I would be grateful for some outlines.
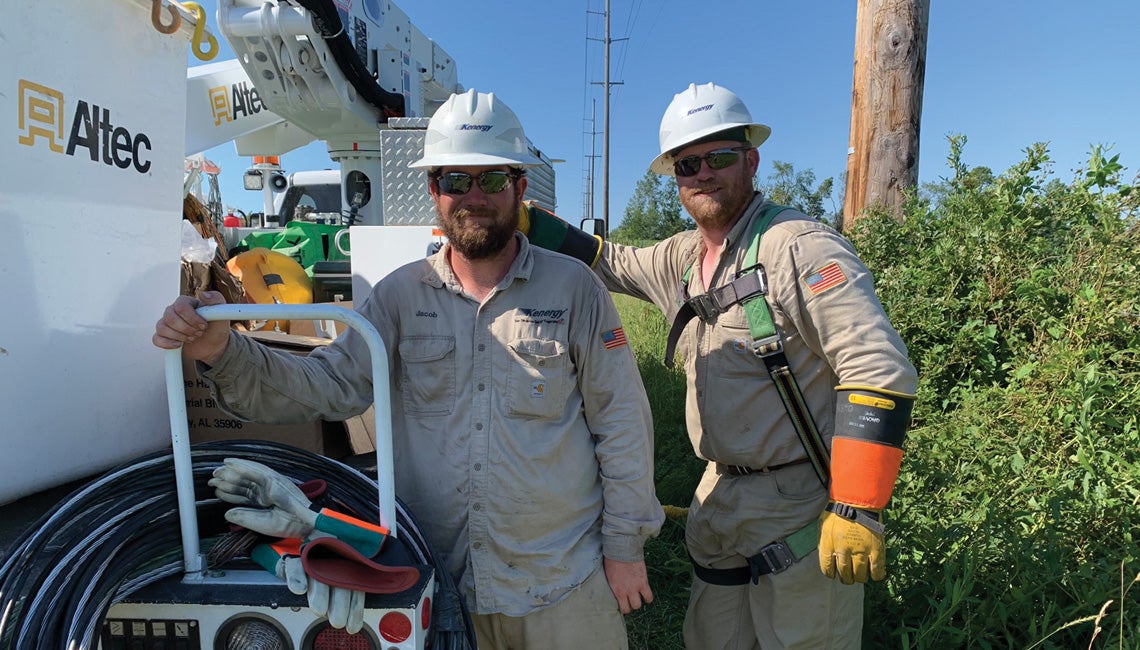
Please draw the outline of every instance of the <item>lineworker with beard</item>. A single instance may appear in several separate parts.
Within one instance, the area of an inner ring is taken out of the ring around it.
[[[653,601],[643,557],[643,542],[657,533],[665,517],[654,493],[651,414],[637,367],[609,293],[583,262],[533,246],[517,231],[528,166],[539,164],[513,111],[493,95],[471,91],[451,96],[429,121],[423,157],[410,166],[425,170],[447,244],[431,257],[405,265],[378,282],[357,310],[376,326],[385,341],[390,364],[396,489],[441,554],[470,610],[480,649],[627,648],[623,615]],[[164,349],[183,345],[188,356],[202,362],[222,408],[240,417],[261,421],[341,420],[365,411],[372,399],[371,371],[365,344],[351,329],[329,346],[302,358],[276,352],[232,331],[222,322],[206,323],[193,309],[222,300],[214,293],[177,299],[157,324],[153,342]]]
[[[786,648],[859,648],[863,619],[863,582],[885,578],[886,560],[882,515],[898,474],[916,386],[916,371],[875,293],[872,276],[844,237],[799,211],[774,204],[753,188],[761,144],[769,137],[770,127],[755,122],[738,95],[710,82],[692,85],[674,97],[660,123],[660,152],[649,169],[676,178],[681,204],[695,221],[697,230],[683,232],[645,249],[601,243],[595,270],[609,289],[655,303],[672,325],[666,349],[666,364],[672,366],[674,351],[682,360],[687,379],[686,424],[694,452],[708,463],[687,514],[686,541],[695,574],[683,634],[688,650],[736,650]],[[534,207],[528,211],[529,232],[581,234]]]

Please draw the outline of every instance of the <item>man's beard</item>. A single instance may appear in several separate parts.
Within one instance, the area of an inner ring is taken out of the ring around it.
[[[440,215],[439,224],[450,245],[465,258],[472,260],[486,259],[500,252],[509,242],[518,226],[518,202],[517,197],[507,215],[492,208],[466,209],[458,209],[446,217]],[[472,217],[492,218],[492,222],[486,225],[472,221]]]
[[[754,192],[751,175],[746,165],[741,165],[739,177],[721,182],[717,181],[698,187],[682,188],[680,192],[680,200],[684,208],[699,226],[716,230],[724,228],[735,222],[752,199]],[[718,189],[723,193],[723,197],[710,197],[699,192],[709,189]]]

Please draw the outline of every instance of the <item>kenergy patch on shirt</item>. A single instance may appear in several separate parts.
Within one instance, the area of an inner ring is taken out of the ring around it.
[[[602,333],[601,336],[605,349],[612,349],[627,345],[628,342],[622,326]]]
[[[845,274],[836,262],[831,262],[820,269],[806,276],[803,280],[811,295],[817,295],[829,289],[844,283],[847,279]]]

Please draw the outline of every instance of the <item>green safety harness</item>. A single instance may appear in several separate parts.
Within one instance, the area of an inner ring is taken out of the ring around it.
[[[751,242],[746,253],[744,266],[732,281],[706,293],[691,298],[687,289],[693,268],[692,263],[684,270],[679,291],[679,299],[682,305],[670,328],[665,355],[665,365],[672,369],[676,345],[685,326],[695,317],[706,323],[712,322],[734,304],[741,303],[749,325],[753,353],[764,362],[811,464],[823,486],[827,488],[830,482],[830,459],[828,450],[816,426],[784,353],[783,337],[775,326],[770,306],[765,298],[768,292],[767,278],[762,264],[757,262],[761,237],[775,217],[790,207],[770,204],[754,222],[750,231]],[[819,526],[817,520],[784,539],[773,542],[748,559],[749,566],[732,569],[710,569],[693,562],[695,573],[705,582],[721,585],[756,583],[760,575],[782,571],[812,551],[818,542]]]

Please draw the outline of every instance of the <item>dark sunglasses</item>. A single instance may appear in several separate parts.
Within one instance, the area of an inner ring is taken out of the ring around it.
[[[485,194],[497,194],[505,189],[516,175],[507,171],[493,170],[483,172],[474,177],[470,174],[465,172],[451,172],[441,174],[437,180],[440,191],[447,194],[456,195],[466,195],[472,187],[474,181]]]
[[[735,164],[740,157],[740,152],[752,148],[745,146],[717,149],[709,152],[702,156],[692,155],[676,160],[673,165],[675,175],[679,177],[690,177],[699,173],[702,160],[706,163],[711,170],[719,170],[724,169]]]

